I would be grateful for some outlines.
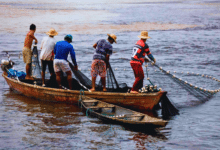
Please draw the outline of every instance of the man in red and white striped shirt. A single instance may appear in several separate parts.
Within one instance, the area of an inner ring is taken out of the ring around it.
[[[146,53],[147,55],[150,59],[156,63],[156,60],[151,53],[149,49],[149,46],[145,43],[147,39],[149,39],[148,33],[147,31],[143,31],[142,30],[141,35],[138,36],[140,39],[135,45],[133,49],[133,51],[131,59],[130,64],[134,72],[135,77],[135,81],[132,88],[131,93],[133,93],[137,94],[139,89],[143,87],[144,72],[143,71],[142,65],[144,61],[149,61],[145,56]]]

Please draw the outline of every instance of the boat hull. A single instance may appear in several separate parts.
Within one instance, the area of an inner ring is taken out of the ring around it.
[[[166,93],[165,91],[161,91],[152,93],[142,93],[136,94],[124,93],[102,92],[94,92],[84,91],[83,93],[87,96],[96,99],[109,103],[115,104],[120,106],[137,110],[151,110],[159,103],[162,96],[167,94]],[[34,85],[18,81],[18,80],[7,77],[4,73],[2,75],[5,79],[10,88],[15,91],[26,96],[41,100],[49,101],[62,102],[68,103],[77,104],[79,103],[80,97],[81,92],[77,90],[70,90],[51,88]]]
[[[107,121],[113,123],[118,123],[126,125],[137,127],[144,129],[146,129],[146,127],[165,127],[168,122],[159,118],[153,117],[146,114],[142,113],[132,110],[115,105],[100,101],[86,96],[82,96],[81,104],[82,106],[86,111],[86,115],[90,115],[98,118],[104,121]]]

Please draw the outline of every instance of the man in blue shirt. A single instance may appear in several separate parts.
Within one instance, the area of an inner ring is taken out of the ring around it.
[[[68,62],[67,61],[67,57],[69,53],[70,53],[72,61],[74,64],[74,69],[77,70],[78,70],[77,64],[76,61],[74,49],[72,45],[70,44],[72,41],[72,35],[69,34],[64,37],[64,41],[60,41],[56,43],[54,50],[55,57],[54,62],[54,70],[56,74],[56,79],[60,89],[61,87],[62,89],[61,82],[61,76],[62,72],[65,72],[67,75],[67,80],[69,84],[69,89],[72,89],[72,76],[71,69]]]

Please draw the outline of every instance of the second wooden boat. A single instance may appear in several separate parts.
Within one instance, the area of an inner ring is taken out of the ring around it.
[[[81,104],[84,109],[85,109],[87,114],[89,114],[88,113],[101,119],[104,120],[110,121],[133,126],[137,126],[156,127],[162,127],[166,126],[167,123],[168,122],[159,118],[149,116],[146,114],[138,112],[128,109],[115,105],[104,102],[85,96],[81,96]]]

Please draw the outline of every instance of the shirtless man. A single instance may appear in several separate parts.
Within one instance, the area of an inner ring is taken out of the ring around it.
[[[31,77],[31,63],[32,51],[31,49],[33,40],[35,40],[35,44],[39,43],[38,42],[34,35],[34,34],[36,30],[36,26],[33,24],[31,24],[30,26],[30,30],[27,34],[24,42],[23,52],[22,50],[23,56],[23,60],[25,64],[26,62],[26,78],[24,79],[29,79],[33,80],[33,77]]]

